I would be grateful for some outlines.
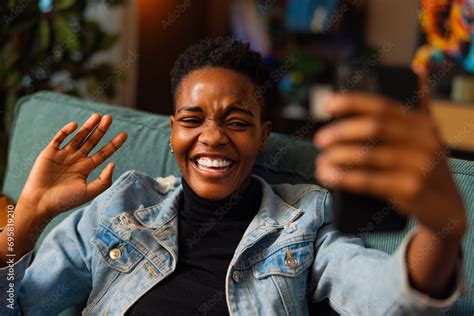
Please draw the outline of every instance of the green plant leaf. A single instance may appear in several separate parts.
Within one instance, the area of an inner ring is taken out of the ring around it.
[[[120,37],[116,34],[112,34],[112,35],[105,34],[102,39],[98,47],[99,50],[107,50],[113,47],[116,43],[119,38]]]
[[[97,22],[88,20],[85,20],[81,30],[81,48],[83,53],[86,54],[90,54],[94,52],[95,50],[95,46],[98,39],[98,37],[100,33],[100,27]]]
[[[9,89],[16,90],[18,87],[21,81],[21,76],[20,72],[16,71],[9,73],[6,82],[6,84]]]
[[[7,70],[11,68],[15,64],[18,59],[18,55],[15,51],[10,44],[10,45],[5,46],[2,50],[0,55],[2,62],[1,64],[0,62],[0,69],[4,69]]]
[[[75,0],[54,0],[53,5],[53,6],[55,9],[56,10],[65,10],[69,8],[73,5],[75,4]]]
[[[105,1],[107,5],[111,6],[115,6],[123,4],[127,2],[127,0],[109,0]]]
[[[100,83],[98,79],[95,76],[91,75],[84,79],[86,88],[89,95],[93,95],[97,97],[99,97],[103,96],[103,89],[100,88]]]
[[[77,35],[73,32],[64,18],[58,15],[53,21],[53,27],[55,31],[57,44],[62,47],[71,54],[79,50],[79,45],[80,47],[79,41]]]
[[[48,49],[50,41],[50,30],[48,21],[45,19],[41,19],[38,26],[37,32],[35,37],[35,41],[33,47],[35,54],[40,54],[44,52]]]

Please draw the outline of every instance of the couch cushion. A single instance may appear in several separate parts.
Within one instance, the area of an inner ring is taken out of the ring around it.
[[[38,154],[62,126],[71,121],[77,121],[80,126],[93,112],[108,113],[113,116],[114,121],[107,136],[97,145],[98,149],[122,129],[130,135],[123,147],[91,174],[91,178],[96,178],[104,166],[110,161],[116,162],[116,169],[114,173],[114,180],[128,169],[136,169],[155,177],[173,174],[179,176],[179,170],[168,148],[169,132],[169,117],[117,106],[111,106],[50,92],[40,92],[20,99],[16,108],[5,177],[2,191],[16,202],[30,169]],[[314,183],[314,159],[317,153],[311,142],[298,139],[295,137],[273,133],[265,151],[259,154],[254,170],[256,174],[261,176],[270,183]],[[464,197],[469,216],[471,228],[474,226],[472,188],[474,176],[474,162],[450,159],[449,163],[456,181]],[[399,233],[381,234],[368,234],[363,236],[368,246],[389,252],[393,252],[407,231]],[[474,279],[474,234],[472,228],[464,241],[467,273],[470,280]],[[474,300],[462,298],[450,312],[457,314],[474,313]],[[74,210],[72,210],[56,217],[45,230],[39,240],[38,245],[50,229]],[[474,290],[474,285],[471,281],[471,290]],[[414,225],[413,220],[407,230]]]

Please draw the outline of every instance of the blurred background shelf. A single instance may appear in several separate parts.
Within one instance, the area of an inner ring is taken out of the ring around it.
[[[466,103],[460,103],[444,100],[438,100],[436,99],[431,102],[431,107],[432,115],[439,128],[442,140],[452,149],[462,152],[471,152],[474,156],[474,104]]]
[[[431,114],[435,122],[439,129],[441,139],[450,151],[449,156],[456,158],[470,160],[474,160],[474,104],[454,102],[447,100],[434,99],[430,104]],[[314,134],[322,124],[310,119],[287,119],[279,117],[272,120],[272,130],[281,133],[289,134],[311,140]]]

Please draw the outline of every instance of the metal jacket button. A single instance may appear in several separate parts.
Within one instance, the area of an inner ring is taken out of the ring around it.
[[[238,271],[233,271],[232,275],[232,279],[237,283],[239,283],[241,280],[241,273]]]
[[[297,260],[293,257],[289,248],[287,246],[286,252],[285,261],[284,259],[285,264],[291,268],[296,268],[298,264]]]
[[[297,266],[297,262],[296,259],[292,258],[286,258],[285,260],[285,264],[291,268],[295,268]]]
[[[112,248],[114,249],[111,249],[109,253],[109,257],[114,260],[116,260],[120,258],[121,254],[121,250],[117,248]]]

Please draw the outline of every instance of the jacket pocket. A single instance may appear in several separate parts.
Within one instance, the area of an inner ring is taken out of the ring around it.
[[[308,268],[312,263],[314,259],[314,245],[312,241],[306,241],[288,245],[280,248],[256,263],[252,267],[252,271],[255,278],[260,279],[266,278],[270,275],[279,275],[291,277],[297,276]]]
[[[134,248],[132,244],[122,239],[109,230],[102,226],[99,226],[95,237],[91,241],[97,249],[100,255],[110,268],[123,272],[130,272],[144,257],[144,255]]]

